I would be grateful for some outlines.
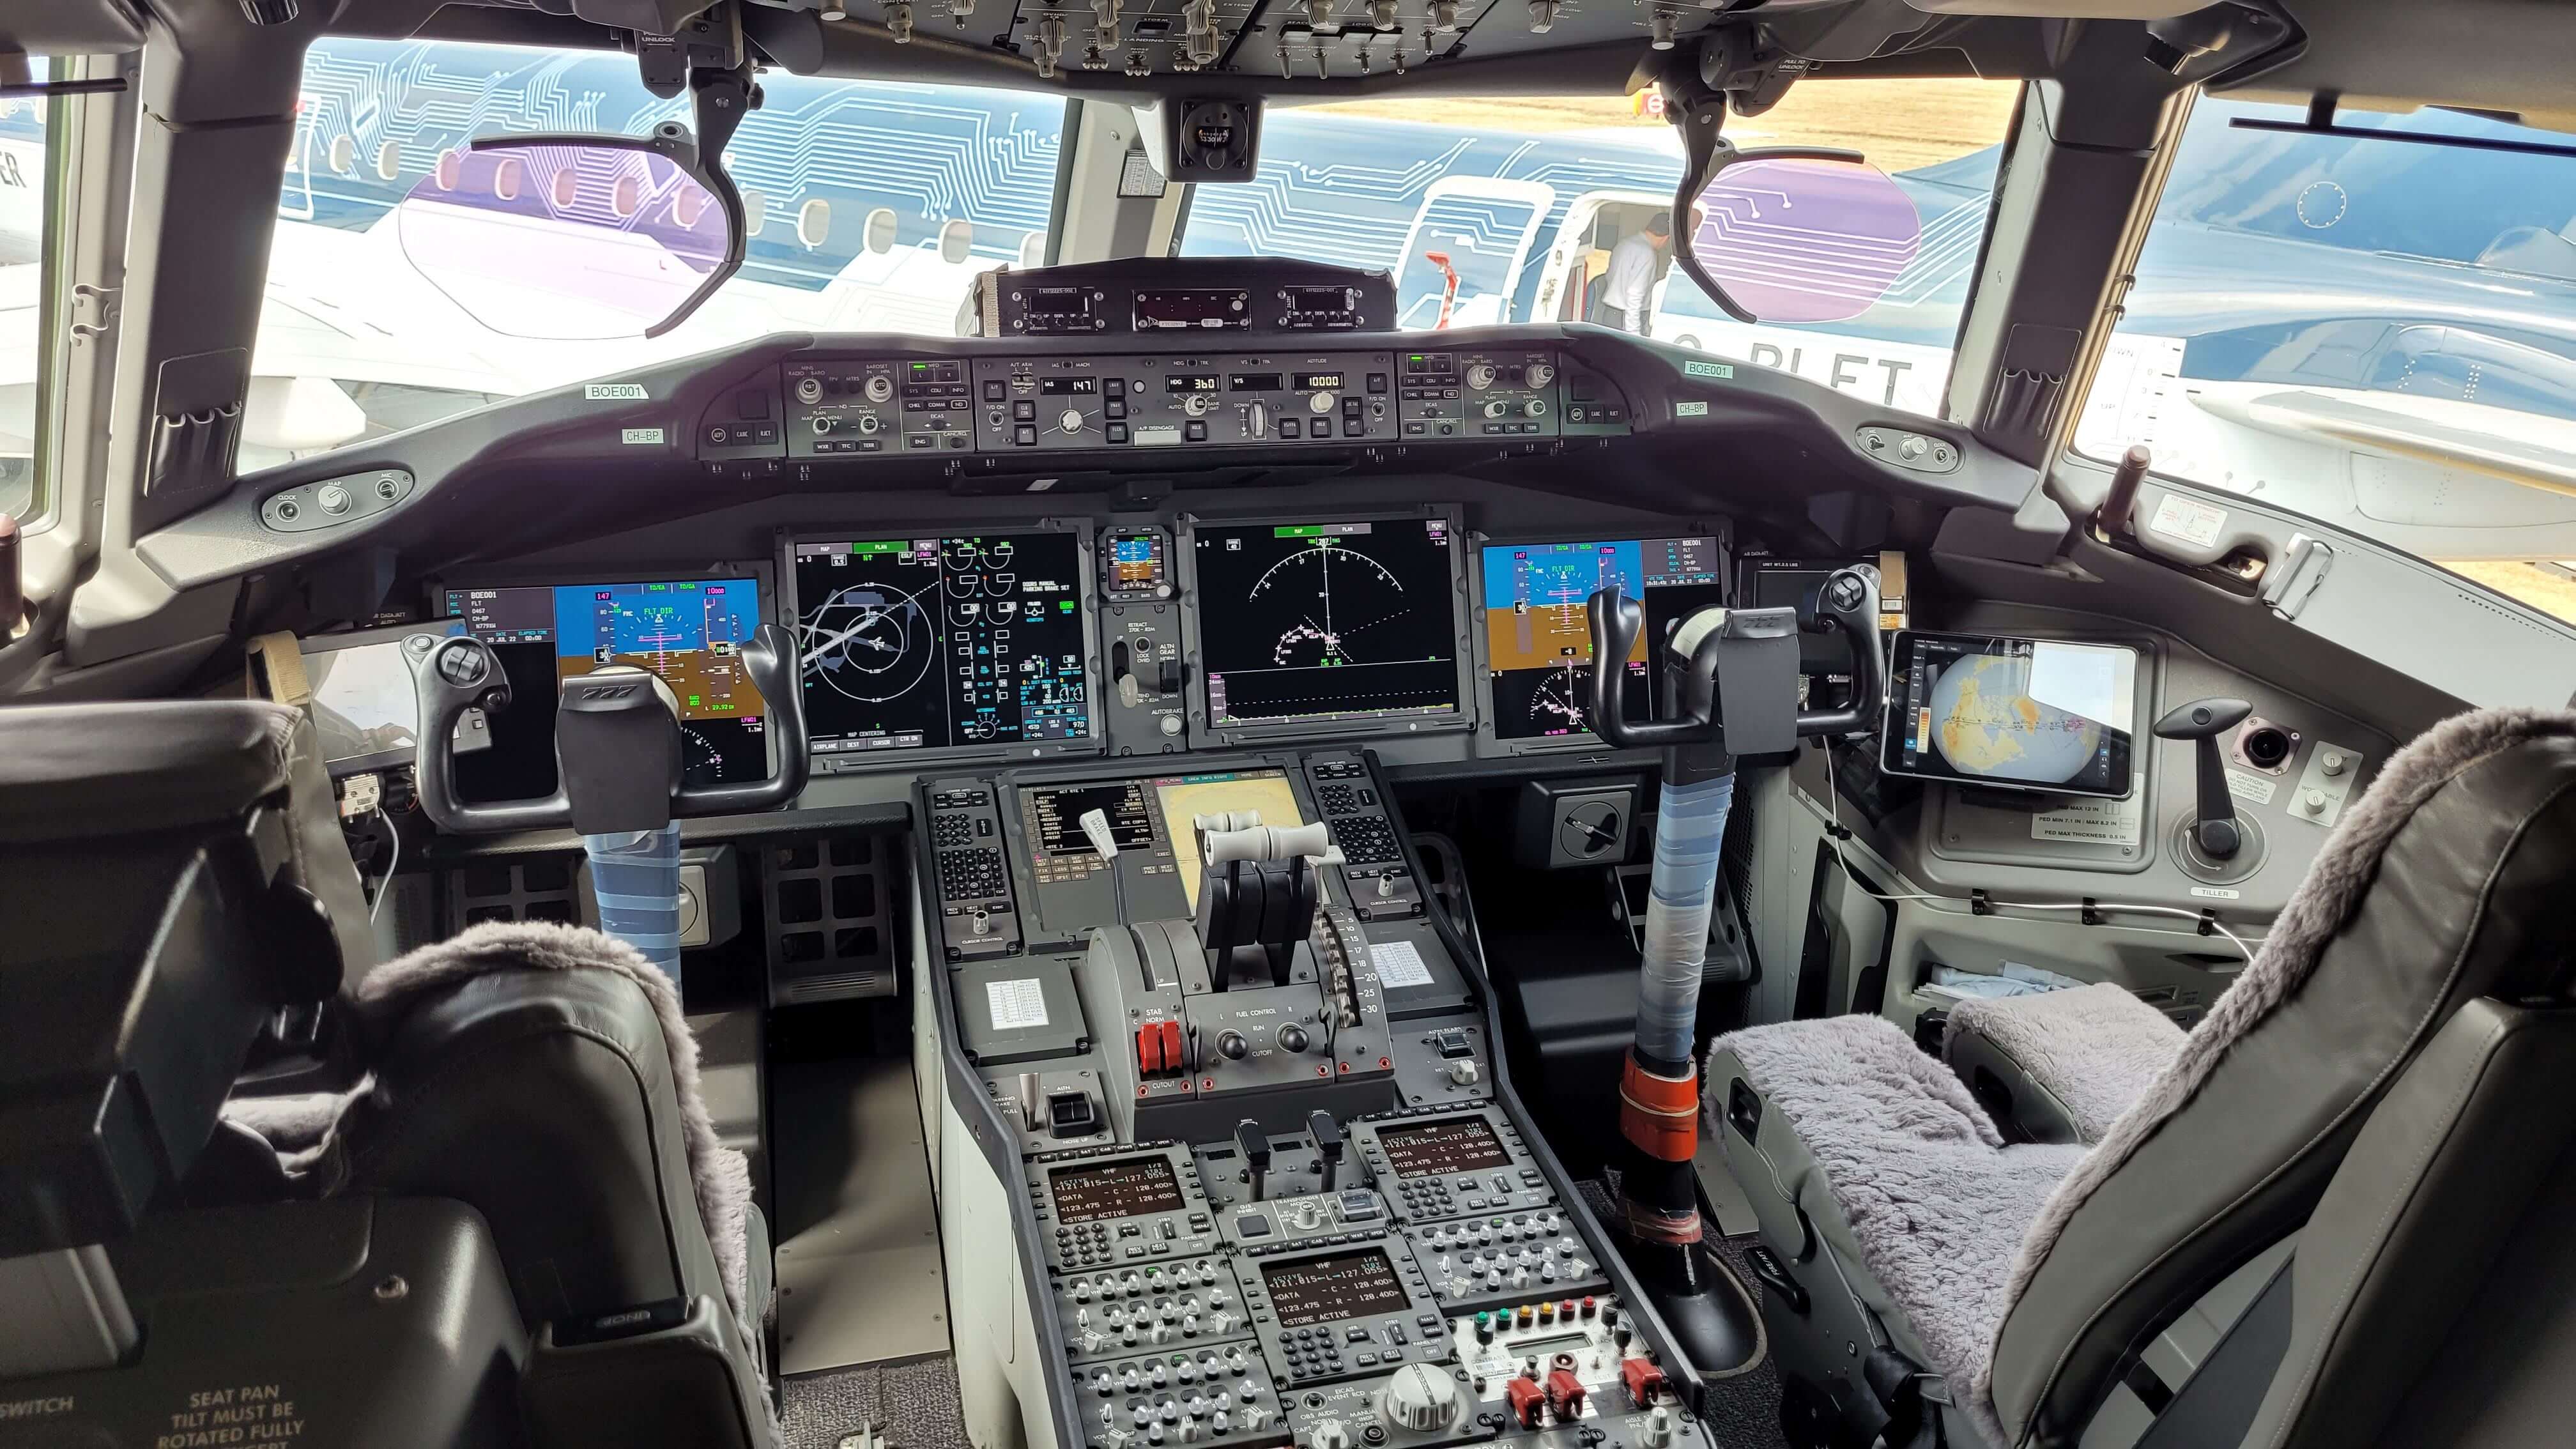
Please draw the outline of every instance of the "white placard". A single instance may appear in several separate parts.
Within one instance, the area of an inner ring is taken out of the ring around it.
[[[1161,198],[1167,190],[1167,181],[1151,157],[1141,150],[1129,152],[1124,156],[1117,193],[1120,198]]]
[[[1018,978],[1013,980],[990,982],[987,986],[989,1015],[995,1030],[1016,1030],[1047,1027],[1050,1023],[1040,982],[1034,978]]]
[[[2259,806],[2272,804],[2278,789],[2278,783],[2275,779],[2229,767],[2224,770],[2233,798]]]
[[[1428,986],[1433,984],[1433,978],[1412,942],[1387,943],[1373,943],[1370,947],[1372,962],[1382,986],[1389,988]]]
[[[2227,511],[2219,506],[2175,493],[2166,493],[2148,525],[2155,532],[2179,539],[2198,547],[2207,548],[2214,546],[2226,521]]]
[[[639,401],[650,400],[647,390],[642,384],[624,383],[594,383],[585,385],[585,399],[593,401]]]
[[[2143,811],[2135,795],[2125,800],[2075,799],[2032,816],[2032,839],[2093,844],[2137,846],[2141,837]]]

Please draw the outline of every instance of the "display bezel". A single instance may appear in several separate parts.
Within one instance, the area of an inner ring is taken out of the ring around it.
[[[517,567],[432,576],[425,580],[424,614],[427,621],[436,622],[452,617],[442,613],[445,592],[452,589],[580,586],[648,582],[709,581],[745,577],[753,579],[765,602],[759,613],[761,623],[778,623],[779,580],[773,563],[756,560],[736,560],[716,563],[652,564],[606,569],[587,566],[559,569]],[[779,769],[776,730],[764,728],[765,779],[775,779]]]
[[[1881,774],[1968,789],[2000,791],[2022,796],[2125,800],[2137,791],[2141,766],[2138,722],[2153,683],[2141,677],[2146,655],[2134,645],[2104,640],[1908,629],[1898,631],[1889,639],[1888,686],[1880,726],[1879,762]],[[1901,711],[1905,708],[1903,684],[1913,667],[1912,646],[1919,639],[1987,645],[2024,643],[2100,650],[2126,656],[2130,673],[2131,714],[2126,726],[2130,744],[2126,770],[2116,789],[2090,789],[1981,777],[1902,763]]]
[[[1483,550],[1489,547],[1505,548],[1627,538],[1713,537],[1718,542],[1720,583],[1731,602],[1734,595],[1734,540],[1725,522],[1693,519],[1676,524],[1634,525],[1612,524],[1596,528],[1492,536],[1477,532],[1469,541],[1475,549],[1470,562],[1468,629],[1475,653],[1473,671],[1478,710],[1477,734],[1480,753],[1508,755],[1546,754],[1571,750],[1598,751],[1606,747],[1599,736],[1587,728],[1560,736],[1519,739],[1501,737],[1484,616],[1488,607],[1484,589]]]
[[[1078,615],[1081,620],[1089,734],[1065,740],[979,745],[924,745],[920,748],[849,752],[810,752],[814,762],[831,762],[830,774],[911,773],[920,761],[953,762],[971,760],[1050,761],[1097,757],[1106,753],[1107,743],[1099,620],[1100,563],[1096,553],[1097,527],[1090,519],[1052,517],[1025,523],[988,520],[953,520],[921,524],[897,522],[836,528],[803,527],[780,531],[775,566],[780,577],[781,623],[793,633],[800,627],[801,601],[796,592],[795,551],[799,544],[848,542],[859,539],[948,537],[966,534],[1013,535],[1066,532],[1077,540]]]
[[[1229,744],[1252,744],[1285,739],[1307,740],[1372,736],[1400,736],[1468,732],[1478,729],[1481,718],[1467,602],[1470,583],[1463,550],[1467,540],[1459,507],[1445,504],[1411,510],[1321,509],[1298,514],[1208,515],[1182,513],[1173,520],[1173,570],[1185,607],[1180,610],[1183,647],[1191,671],[1186,702],[1193,740]],[[1436,520],[1446,524],[1451,578],[1453,659],[1456,665],[1458,708],[1448,716],[1406,716],[1353,720],[1294,720],[1216,726],[1210,709],[1200,615],[1201,595],[1196,563],[1199,530],[1329,523],[1427,523]]]
[[[435,628],[443,619],[298,638],[299,653],[306,658],[380,647],[397,647],[403,639]],[[417,762],[417,742],[414,745],[325,760],[326,772],[333,778]],[[419,732],[416,703],[412,731],[416,738]]]

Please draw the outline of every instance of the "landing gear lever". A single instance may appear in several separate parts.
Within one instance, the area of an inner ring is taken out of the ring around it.
[[[1622,1182],[1630,1261],[1692,1367],[1704,1374],[1726,1374],[1752,1361],[1760,1333],[1738,1296],[1718,1286],[1719,1269],[1704,1246],[1692,1164],[1698,1143],[1697,1004],[1714,906],[1718,861],[1732,795],[1735,756],[1795,750],[1799,738],[1843,734],[1876,726],[1884,705],[1875,571],[1858,566],[1837,571],[1818,592],[1818,618],[1802,620],[1798,609],[1700,609],[1651,646],[1648,658],[1660,675],[1661,719],[1633,723],[1622,716],[1622,677],[1644,627],[1641,606],[1611,587],[1588,601],[1593,663],[1589,720],[1599,737],[1617,747],[1662,749],[1662,780],[1634,1039],[1621,1084],[1621,1132],[1627,1148]],[[1824,626],[1841,630],[1851,647],[1852,689],[1841,707],[1800,712],[1797,706],[1799,632]]]
[[[2201,852],[2216,862],[2233,858],[2243,846],[2243,833],[2237,821],[2219,743],[2220,736],[2245,721],[2253,708],[2247,700],[2221,697],[2194,701],[2172,710],[2156,722],[2152,731],[2158,738],[2194,741],[2197,794],[2192,840]]]

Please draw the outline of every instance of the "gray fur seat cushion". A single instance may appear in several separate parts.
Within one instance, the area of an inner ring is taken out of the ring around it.
[[[2057,1184],[2086,1153],[2076,1145],[2007,1144],[1958,1078],[1883,1017],[1849,1016],[1754,1027],[1719,1037],[1711,1057],[1730,1052],[1752,1087],[1794,1127],[1828,1186],[1868,1271],[1903,1312],[1933,1371],[1963,1386],[1981,1371],[2003,1308],[2002,1292],[2025,1231]],[[1713,1067],[1706,1077],[1711,1102],[1722,1101],[1721,1073]]]
[[[2186,1033],[2169,1018],[2117,984],[2105,982],[2079,988],[2002,998],[1968,998],[1951,1010],[1944,1054],[1956,1065],[1962,1042],[1980,1036],[2065,1108],[2081,1142],[2098,1142],[2116,1119],[2168,1069],[2182,1049]]]

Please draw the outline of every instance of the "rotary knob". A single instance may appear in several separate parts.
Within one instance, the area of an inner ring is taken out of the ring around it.
[[[1276,1037],[1277,1044],[1281,1049],[1291,1053],[1303,1053],[1310,1043],[1309,1035],[1301,1025],[1290,1023],[1279,1028]]]
[[[863,414],[856,419],[855,424],[856,429],[862,436],[872,436],[880,430],[881,421],[874,414]]]
[[[1527,386],[1534,389],[1546,387],[1556,375],[1556,370],[1551,364],[1539,362],[1529,364],[1524,370],[1524,378]]]
[[[1337,401],[1336,393],[1328,391],[1317,391],[1310,396],[1308,402],[1310,412],[1320,415],[1331,413]]]
[[[1248,1054],[1249,1042],[1240,1031],[1229,1029],[1219,1035],[1217,1042],[1218,1051],[1228,1059],[1240,1060]]]
[[[1482,405],[1485,417],[1500,419],[1511,415],[1513,408],[1509,402],[1501,399],[1494,399]]]
[[[1465,370],[1465,378],[1468,386],[1473,389],[1483,389],[1492,386],[1497,377],[1497,370],[1492,364],[1479,362],[1471,365]]]
[[[1326,1418],[1316,1423],[1310,1431],[1307,1442],[1307,1449],[1351,1449],[1351,1437],[1342,1422],[1336,1418]]]
[[[1186,415],[1192,417],[1204,417],[1213,405],[1211,398],[1205,394],[1190,394],[1182,400],[1182,409]]]
[[[807,376],[798,380],[795,389],[796,398],[802,403],[811,405],[819,402],[824,394],[824,388],[821,378],[816,376]]]
[[[1456,1383],[1447,1372],[1433,1365],[1416,1363],[1404,1366],[1393,1375],[1378,1395],[1380,1413],[1385,1420],[1413,1432],[1433,1432],[1445,1429],[1454,1421],[1460,1404]]]
[[[1061,431],[1069,435],[1079,433],[1083,426],[1083,415],[1076,409],[1068,408],[1061,413],[1058,421]]]
[[[863,387],[864,396],[870,401],[880,403],[887,401],[893,394],[894,386],[891,378],[883,374],[872,374],[867,379]]]

